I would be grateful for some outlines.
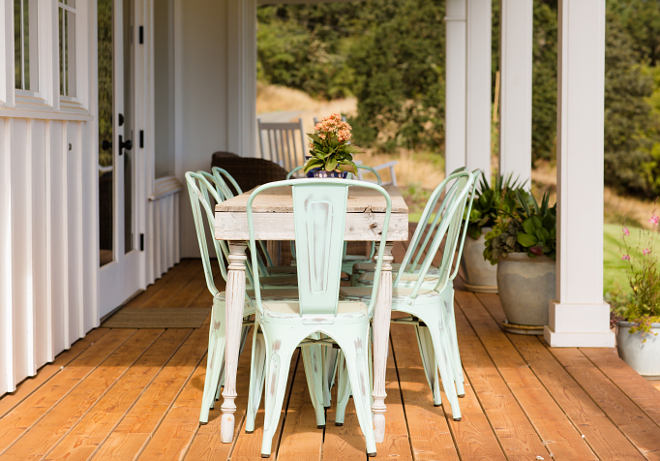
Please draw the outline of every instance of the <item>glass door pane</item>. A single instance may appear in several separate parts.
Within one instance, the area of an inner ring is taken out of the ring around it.
[[[113,149],[114,130],[113,123],[114,119],[113,100],[114,96],[113,61],[113,0],[98,0],[98,83],[99,105],[99,213],[100,265],[102,266],[114,260],[113,244],[114,238],[114,178]]]

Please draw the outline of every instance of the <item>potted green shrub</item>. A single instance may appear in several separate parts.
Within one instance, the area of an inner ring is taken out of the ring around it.
[[[532,194],[517,189],[515,196],[517,204],[516,209],[513,213],[504,211],[492,231],[486,235],[484,258],[497,267],[497,281],[500,300],[507,319],[505,326],[507,330],[518,333],[541,334],[544,325],[549,323],[549,301],[555,299],[556,289],[555,285],[556,275],[556,204],[550,207],[548,194],[544,194],[540,206]]]
[[[337,177],[346,178],[348,171],[357,174],[357,167],[353,160],[353,154],[362,153],[361,149],[350,143],[352,127],[341,119],[341,115],[334,113],[322,119],[315,127],[315,133],[306,134],[310,138],[309,149],[309,155],[303,169],[304,173],[309,177]]]
[[[616,312],[624,319],[617,322],[617,344],[619,356],[634,369],[643,376],[660,377],[660,297],[660,274],[657,267],[658,260],[654,251],[660,218],[654,212],[649,222],[653,225],[653,230],[640,230],[638,245],[635,249],[629,243],[629,231],[624,223],[623,232],[622,258],[627,264],[626,270],[632,293],[624,298]]]
[[[467,219],[468,224],[467,233],[470,238],[466,238],[461,259],[461,264],[465,278],[465,288],[471,292],[497,293],[497,267],[490,264],[484,259],[483,254],[485,247],[485,235],[490,232],[497,221],[500,209],[511,214],[515,211],[516,205],[515,191],[521,187],[518,180],[513,180],[510,173],[506,178],[500,175],[496,177],[492,187],[482,175],[473,201],[470,214]]]

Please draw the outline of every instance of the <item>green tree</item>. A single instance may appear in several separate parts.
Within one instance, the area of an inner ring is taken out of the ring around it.
[[[654,179],[660,169],[659,161],[652,155],[654,142],[658,142],[657,118],[653,116],[652,109],[647,100],[653,93],[653,79],[640,62],[641,58],[639,53],[635,48],[635,41],[623,25],[615,9],[608,12],[606,26],[605,120],[605,134],[604,138],[605,158],[605,183],[622,191],[640,196],[652,197],[659,192]]]
[[[373,145],[389,150],[396,147],[417,148],[422,147],[435,148],[442,147],[444,140],[444,54],[445,34],[443,24],[445,2],[441,0],[402,0],[379,2],[389,14],[373,25],[368,34],[362,35],[350,51],[349,63],[355,74],[354,92],[358,99],[358,116],[352,121],[356,143],[366,145]]]

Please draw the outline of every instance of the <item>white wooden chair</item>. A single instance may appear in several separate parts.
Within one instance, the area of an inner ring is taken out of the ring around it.
[[[297,122],[263,122],[257,118],[258,124],[261,158],[269,160],[279,165],[288,171],[296,167],[304,165],[304,158],[307,150],[302,119]]]

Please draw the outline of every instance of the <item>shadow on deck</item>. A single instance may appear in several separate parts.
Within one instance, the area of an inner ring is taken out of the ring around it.
[[[433,407],[412,328],[393,324],[387,374],[387,425],[385,442],[378,446],[378,458],[429,460],[629,460],[660,459],[660,392],[621,361],[613,349],[551,349],[541,337],[506,334],[498,327],[504,317],[497,295],[461,292],[460,281],[456,295],[456,313],[462,357],[466,376],[466,397],[460,401],[464,419],[457,423],[440,407]],[[220,443],[220,404],[211,412],[209,424],[200,427],[198,420],[206,364],[207,328],[193,329],[95,329],[21,385],[15,393],[0,398],[0,460],[127,460],[176,459],[187,460],[260,459],[263,413],[258,416],[256,432],[247,435],[242,427],[247,399],[250,341],[239,362],[236,435],[233,445]],[[334,408],[327,409],[327,428],[318,430],[308,394],[302,362],[294,355],[285,407],[274,442],[272,460],[343,460],[366,459],[364,442],[351,402],[343,427],[334,426]],[[209,301],[199,260],[184,260],[129,304],[133,307],[206,307]],[[394,254],[406,251],[400,246]]]

